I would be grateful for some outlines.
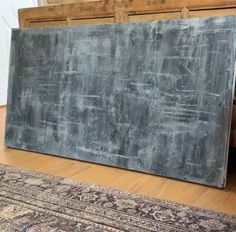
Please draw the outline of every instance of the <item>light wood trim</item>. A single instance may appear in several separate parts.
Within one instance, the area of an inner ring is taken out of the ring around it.
[[[47,4],[70,4],[74,3],[89,2],[103,1],[101,0],[46,0],[47,2]]]
[[[74,19],[68,18],[68,22],[67,25],[74,25],[89,24],[93,24],[108,23],[112,23],[114,22],[114,18],[112,17],[108,18],[101,18],[85,19]]]
[[[219,16],[232,15],[236,15],[236,8],[231,8],[227,9],[221,9],[205,10],[191,11],[189,12],[189,16],[190,18],[197,17]]]
[[[188,18],[190,13],[189,8],[188,10],[185,6],[183,9],[182,7],[181,14],[181,18]]]
[[[127,22],[128,20],[128,13],[125,11],[119,10],[115,12],[115,22],[118,23],[123,22]]]
[[[128,20],[130,21],[128,22],[138,22],[142,21],[159,20],[176,19],[181,18],[181,13],[179,12],[172,12],[170,13],[163,13],[153,14],[137,15],[130,15]]]
[[[67,21],[65,20],[54,20],[49,21],[43,21],[29,22],[29,27],[38,27],[53,26],[65,26],[67,25]]]
[[[96,1],[82,2],[75,4],[69,4],[59,5],[40,7],[21,9],[18,11],[19,15],[19,19],[20,27],[25,27],[29,26],[29,21],[40,21],[45,20],[66,18],[69,17],[85,18],[108,17],[115,17],[116,22],[122,21],[126,21],[128,16],[133,15],[170,12],[182,12],[183,17],[185,17],[187,12],[186,9],[190,11],[196,10],[225,8],[236,7],[236,0],[207,0],[203,1],[195,0],[190,1],[188,0],[164,0],[121,0],[116,2],[115,0],[105,0],[103,1]]]

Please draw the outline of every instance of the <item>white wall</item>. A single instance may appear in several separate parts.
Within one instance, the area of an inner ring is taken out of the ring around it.
[[[2,0],[0,4],[0,59],[0,105],[2,105],[6,104],[7,98],[7,94],[8,72],[9,57],[10,49],[11,28],[15,28],[18,27],[18,20],[17,9],[22,8],[36,6],[37,4],[37,0],[8,0],[4,1]]]

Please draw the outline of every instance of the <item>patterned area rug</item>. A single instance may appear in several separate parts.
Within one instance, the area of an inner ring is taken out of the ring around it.
[[[134,232],[145,231],[171,231],[175,232],[180,231],[236,231],[236,217],[166,201],[156,199],[140,195],[120,191],[109,188],[79,182],[15,168],[8,166],[0,165],[0,232],[21,232],[25,231],[30,232],[75,232],[79,231],[94,232],[108,231],[111,232],[130,231]]]

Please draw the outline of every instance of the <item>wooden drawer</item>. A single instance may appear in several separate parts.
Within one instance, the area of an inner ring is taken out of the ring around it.
[[[56,21],[50,20],[52,21],[35,21],[29,22],[29,27],[39,27],[54,26],[65,26],[67,25],[67,21],[65,20],[54,20]]]
[[[176,19],[181,18],[181,12],[173,12],[169,13],[162,13],[152,14],[136,15],[132,15],[128,16],[128,21],[131,22],[149,21],[152,20],[159,20]]]
[[[107,17],[103,18],[99,18],[83,19],[74,19],[72,18],[68,20],[68,25],[75,25],[88,24],[92,24],[107,23],[113,23],[114,21],[114,17]]]
[[[236,8],[231,8],[227,9],[221,9],[207,10],[203,10],[191,11],[189,12],[189,16],[190,18],[197,17],[202,17],[219,16],[232,15],[236,15]]]

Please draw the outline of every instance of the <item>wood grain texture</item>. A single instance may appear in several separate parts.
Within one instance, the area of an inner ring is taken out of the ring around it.
[[[127,16],[148,14],[167,13],[174,12],[182,14],[182,17],[188,17],[188,11],[205,10],[228,8],[236,7],[236,0],[225,1],[227,0],[211,0],[203,1],[195,0],[191,1],[183,0],[185,1],[167,0],[122,0],[120,1],[108,0],[106,1],[83,1],[76,4],[68,4],[24,9],[19,9],[19,19],[20,27],[30,27],[29,22],[34,21],[38,21],[53,19],[65,19],[68,17],[73,17],[85,19],[87,18],[108,17],[115,17],[118,19],[122,19],[123,17],[123,22],[127,20]],[[194,13],[192,11],[192,16]],[[120,22],[120,20],[115,21]]]
[[[45,0],[47,1],[47,5],[50,4],[68,4],[77,3],[92,2],[100,2],[105,0]]]
[[[6,141],[7,146],[68,157],[127,168],[221,187],[225,185],[229,121],[231,109],[232,88],[235,54],[234,35],[236,17],[229,17],[156,22],[116,24],[108,24],[93,26],[50,28],[13,31],[11,72],[9,86],[9,105]]]
[[[228,182],[227,187],[223,190],[196,184],[189,183],[152,175],[110,167],[84,162],[78,161],[36,153],[7,148],[4,147],[4,132],[5,124],[6,108],[2,107],[0,110],[0,163],[6,164],[22,168],[26,168],[34,171],[38,171],[49,174],[61,176],[77,180],[80,180],[112,187],[128,191],[144,194],[163,199],[175,201],[181,203],[188,204],[200,207],[223,212],[236,215],[236,167],[235,150],[231,151],[230,167],[228,173]]]
[[[65,26],[67,25],[67,21],[65,20],[54,20],[56,21],[50,20],[52,21],[44,21],[30,22],[29,25],[31,27],[38,27],[53,26]]]
[[[74,25],[89,24],[97,24],[112,23],[115,21],[114,17],[108,17],[106,18],[101,18],[85,19],[69,19],[67,25]]]
[[[130,22],[140,22],[144,21],[159,20],[176,19],[182,18],[181,17],[181,13],[179,12],[171,12],[169,13],[162,13],[152,14],[136,15],[129,15],[128,20]]]
[[[224,9],[219,9],[203,10],[199,10],[191,11],[189,12],[189,16],[190,18],[195,17],[202,17],[217,16],[234,15],[236,15],[236,8],[231,8],[227,9],[228,8]]]

